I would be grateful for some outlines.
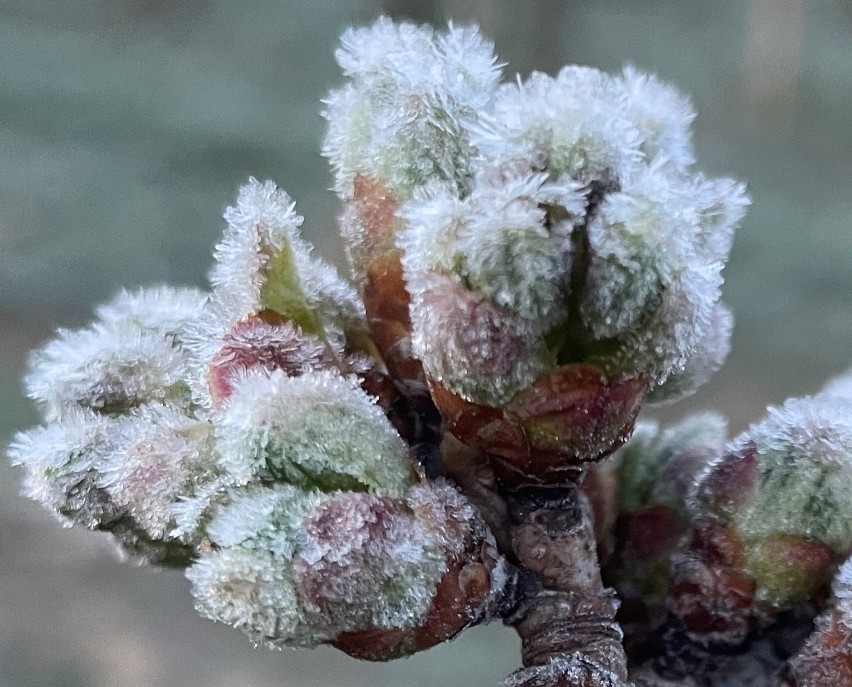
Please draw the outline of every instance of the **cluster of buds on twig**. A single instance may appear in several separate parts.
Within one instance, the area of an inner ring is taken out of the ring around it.
[[[694,116],[688,101],[671,87],[629,68],[616,77],[589,68],[565,67],[555,78],[536,72],[525,81],[500,85],[491,47],[472,30],[454,29],[437,37],[431,30],[381,21],[369,29],[346,33],[338,58],[351,83],[330,96],[326,113],[330,126],[325,148],[336,174],[336,189],[347,206],[341,221],[355,276],[364,297],[369,325],[392,374],[428,385],[452,433],[495,457],[502,473],[555,481],[610,452],[628,437],[646,394],[659,401],[689,395],[718,368],[727,352],[732,317],[720,300],[721,271],[747,201],[741,185],[726,179],[707,179],[694,171],[689,127]]]
[[[631,67],[614,76],[579,66],[503,84],[493,48],[475,29],[450,27],[446,32],[380,19],[372,27],[347,31],[336,57],[349,81],[327,98],[325,153],[332,163],[354,288],[310,251],[290,197],[270,182],[249,181],[227,213],[208,292],[163,287],[118,295],[86,330],[64,332],[34,355],[26,385],[46,424],[15,437],[10,457],[26,469],[25,491],[68,523],[109,532],[138,560],[185,567],[199,611],[273,647],[305,647],[328,643],[362,659],[385,660],[433,646],[477,622],[500,616],[522,635],[525,667],[507,680],[512,687],[619,687],[636,659],[622,649],[613,585],[623,597],[625,627],[657,631],[674,623],[694,641],[735,646],[799,603],[816,602],[852,545],[849,409],[840,386],[814,399],[789,404],[726,448],[726,423],[715,414],[700,415],[666,431],[642,421],[627,446],[643,403],[672,401],[691,394],[724,362],[733,319],[720,300],[721,272],[748,201],[741,184],[695,172],[690,130],[694,114],[684,95]],[[811,655],[838,636],[842,607],[789,665],[790,675],[815,675]],[[611,463],[589,467],[616,451]]]
[[[164,288],[123,295],[98,310],[98,321],[85,331],[65,332],[34,355],[27,389],[42,409],[47,425],[18,435],[11,448],[12,459],[27,468],[26,490],[67,522],[113,533],[130,555],[155,563],[185,565],[199,612],[240,628],[255,641],[275,646],[309,646],[331,642],[359,657],[386,658],[432,646],[486,616],[509,579],[509,572],[475,509],[449,483],[424,481],[406,443],[365,388],[378,383],[380,362],[373,358],[362,307],[354,291],[328,265],[313,257],[297,231],[302,221],[288,196],[270,183],[249,182],[226,215],[229,225],[217,250],[210,294]]]

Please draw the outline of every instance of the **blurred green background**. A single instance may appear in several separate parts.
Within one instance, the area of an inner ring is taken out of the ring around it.
[[[0,442],[37,419],[19,387],[27,353],[59,326],[77,326],[118,289],[157,281],[203,285],[224,209],[248,175],[274,179],[294,196],[320,253],[340,264],[343,254],[335,236],[336,200],[328,190],[331,176],[318,152],[324,124],[318,114],[323,93],[341,81],[332,58],[337,36],[347,25],[367,23],[382,12],[432,21],[476,21],[495,39],[508,76],[579,61],[614,71],[628,61],[668,79],[692,95],[699,113],[695,133],[700,167],[747,180],[755,204],[737,238],[727,274],[726,297],[738,319],[729,365],[697,397],[666,412],[712,407],[729,414],[735,432],[760,416],[767,404],[812,391],[852,362],[852,3],[847,0],[603,0],[596,2],[489,0],[333,0],[0,0]],[[8,687],[148,686],[492,686],[519,663],[514,634],[499,626],[472,630],[455,642],[393,665],[369,665],[328,650],[282,654],[254,648],[238,633],[196,617],[182,575],[123,566],[99,535],[65,530],[18,494],[20,474],[0,460],[0,685]]]

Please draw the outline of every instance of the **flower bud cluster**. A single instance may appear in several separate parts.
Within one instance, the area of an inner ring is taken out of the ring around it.
[[[345,204],[341,223],[356,288],[311,252],[292,199],[272,183],[250,180],[229,210],[207,292],[163,287],[118,295],[86,330],[61,333],[34,355],[27,386],[46,424],[16,436],[11,458],[26,469],[25,491],[69,523],[110,532],[133,556],[185,567],[199,612],[274,648],[332,644],[356,657],[383,660],[433,646],[486,617],[500,601],[522,618],[526,593],[537,594],[539,616],[576,607],[591,615],[578,631],[607,649],[534,651],[550,632],[530,633],[525,652],[542,660],[511,677],[507,685],[621,685],[627,675],[612,595],[601,586],[585,509],[581,536],[556,527],[575,510],[541,518],[543,548],[508,543],[529,574],[562,583],[563,607],[531,578],[512,581],[491,532],[467,497],[438,477],[442,432],[449,431],[490,467],[481,491],[531,495],[530,483],[568,482],[629,440],[642,402],[675,400],[694,392],[722,363],[728,348],[733,316],[720,300],[721,273],[748,200],[740,183],[695,172],[690,129],[694,114],[687,98],[655,78],[628,68],[616,77],[579,66],[502,85],[493,47],[475,29],[451,27],[443,33],[382,18],[370,27],[348,31],[336,56],[349,82],[327,98],[325,152],[335,172],[335,189]],[[840,384],[827,403],[815,398],[786,406],[724,451],[725,423],[715,415],[696,416],[665,432],[646,422],[612,464],[587,478],[601,536],[618,543],[609,573],[626,598],[659,612],[675,540],[689,525],[737,553],[721,567],[748,582],[747,618],[806,599],[852,546],[848,482],[852,428],[830,409],[851,401]],[[701,629],[679,589],[716,577],[718,560],[703,558],[706,547],[683,553],[670,585],[669,605],[695,632]],[[546,551],[562,535],[553,562],[576,561],[578,576],[548,568]],[[431,469],[415,463],[414,456],[433,456]],[[808,558],[810,577],[794,566]]]
[[[781,408],[771,408],[767,417],[732,442],[723,455],[710,463],[700,476],[689,505],[692,526],[684,549],[674,557],[668,606],[698,639],[736,644],[777,614],[816,596],[828,583],[839,565],[852,551],[852,398],[825,392],[812,397],[788,400]]]
[[[89,329],[60,332],[58,337],[33,355],[26,388],[40,406],[46,425],[17,435],[10,449],[11,459],[26,468],[25,493],[41,502],[69,525],[79,524],[89,528],[111,532],[131,555],[161,563],[186,564],[191,554],[191,541],[171,535],[176,523],[171,507],[184,495],[192,492],[196,486],[216,478],[217,468],[211,458],[214,449],[213,428],[197,411],[189,383],[192,355],[184,345],[186,330],[205,311],[206,296],[193,290],[162,287],[136,293],[121,293],[114,301],[97,309],[99,318]]]
[[[628,438],[638,409],[648,392],[655,401],[674,400],[694,392],[721,364],[729,348],[732,316],[720,300],[721,275],[735,229],[748,203],[742,185],[728,179],[708,179],[694,171],[690,127],[694,114],[686,97],[654,78],[629,68],[616,77],[589,68],[565,67],[555,78],[535,72],[526,81],[498,86],[491,47],[471,32],[451,28],[447,35],[384,20],[346,36],[338,58],[351,82],[329,98],[326,151],[336,172],[337,189],[347,203],[343,231],[367,306],[368,323],[392,373],[427,380],[439,408],[457,437],[509,461],[509,469],[558,479],[567,461],[576,465],[600,458]],[[581,407],[585,422],[566,410]]]
[[[113,533],[128,552],[147,561],[185,566],[200,613],[243,629],[254,641],[276,646],[312,646],[326,641],[360,657],[383,659],[432,646],[483,617],[507,578],[490,534],[472,505],[448,483],[423,483],[406,444],[364,385],[380,380],[359,297],[328,265],[313,257],[298,232],[302,221],[288,196],[271,184],[251,180],[225,215],[228,226],[216,252],[211,293],[163,288],[122,295],[97,310],[99,320],[87,330],[64,332],[34,355],[27,388],[43,410],[45,426],[19,434],[11,448],[12,459],[27,469],[26,491],[69,523]]]

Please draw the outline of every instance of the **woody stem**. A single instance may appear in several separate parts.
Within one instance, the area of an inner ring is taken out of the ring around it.
[[[525,486],[502,490],[507,505],[511,545],[518,564],[534,575],[537,584],[506,620],[518,633],[522,640],[524,670],[514,676],[514,684],[547,687],[559,687],[570,684],[561,678],[551,684],[543,683],[533,667],[547,664],[551,658],[564,658],[576,663],[579,682],[571,680],[571,687],[601,687],[627,683],[627,660],[621,643],[622,633],[614,618],[618,605],[614,591],[604,587],[601,578],[589,505],[576,483],[553,486]],[[531,676],[528,684],[524,677],[525,672]]]

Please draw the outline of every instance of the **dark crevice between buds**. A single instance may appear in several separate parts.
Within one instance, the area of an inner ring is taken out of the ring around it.
[[[617,191],[619,187],[617,180],[603,179],[589,184],[585,218],[582,224],[575,227],[571,235],[572,251],[572,266],[568,284],[567,317],[565,323],[548,335],[548,343],[559,365],[582,362],[586,359],[591,340],[581,316],[581,307],[591,260],[591,251],[588,228],[596,216],[606,194]],[[548,226],[561,218],[548,207],[546,222]]]

